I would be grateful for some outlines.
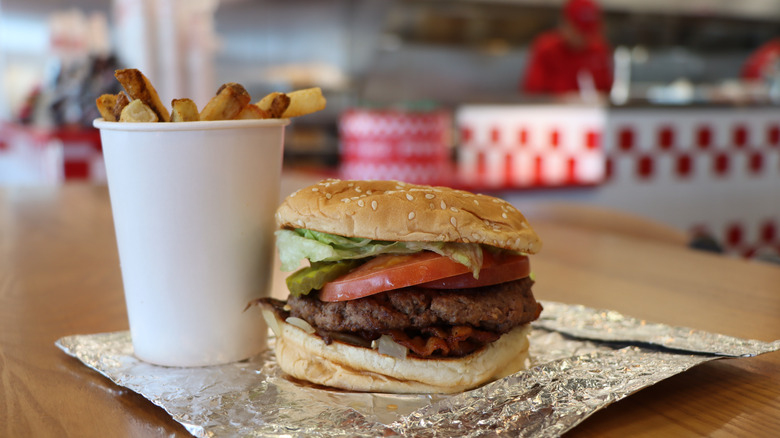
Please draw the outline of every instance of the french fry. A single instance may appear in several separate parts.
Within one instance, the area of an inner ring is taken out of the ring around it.
[[[187,97],[183,99],[173,99],[171,103],[172,107],[171,117],[170,118],[171,122],[179,122],[200,121],[200,118],[196,103]]]
[[[322,110],[326,107],[326,100],[319,87],[310,88],[293,91],[287,94],[290,99],[290,103],[287,109],[282,115],[283,118],[289,118],[301,116]]]
[[[263,119],[272,118],[269,112],[265,110],[261,109],[255,104],[249,104],[237,115],[236,119]]]
[[[113,112],[117,100],[115,95],[109,94],[103,94],[96,99],[96,105],[98,110],[105,121],[117,122],[117,119]]]
[[[123,108],[119,121],[122,122],[157,122],[159,119],[156,113],[140,99],[135,99]]]
[[[276,97],[284,93],[276,92],[272,92],[262,98],[262,99],[254,104],[261,109],[270,112],[272,103]]]
[[[284,113],[290,104],[290,98],[287,94],[279,92],[272,92],[256,103],[256,106],[268,112],[271,118],[281,118]]]
[[[120,91],[116,96],[116,102],[113,109],[113,113],[116,120],[120,120],[121,112],[130,102],[130,101],[127,95],[124,91]]]
[[[153,86],[146,76],[137,69],[123,69],[115,71],[115,76],[127,93],[130,99],[136,100],[140,100],[150,108],[157,116],[159,120],[166,122],[170,121],[169,113],[162,103],[158,94]]]
[[[206,105],[202,110],[200,114],[200,120],[204,121],[209,120],[228,120],[233,119],[249,104],[251,97],[244,87],[236,83],[228,83],[221,86],[217,93]]]
[[[319,87],[298,90],[288,93],[274,92],[267,95],[254,104],[250,104],[251,96],[240,83],[225,83],[218,89],[216,94],[203,108],[199,113],[196,104],[190,99],[174,99],[171,103],[172,109],[169,113],[160,100],[159,95],[147,77],[137,69],[122,69],[115,71],[115,76],[125,90],[115,95],[105,94],[96,99],[96,105],[103,119],[109,121],[136,122],[171,121],[175,122],[242,119],[288,118],[297,117],[319,111],[326,107],[326,100]]]
[[[271,117],[276,118],[281,118],[291,103],[291,98],[287,94],[281,93],[275,97],[271,103],[270,111]]]

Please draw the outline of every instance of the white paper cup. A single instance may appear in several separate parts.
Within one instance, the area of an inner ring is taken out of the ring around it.
[[[260,312],[244,309],[251,300],[269,295],[273,252],[274,210],[278,207],[284,132],[288,119],[164,123],[130,123],[108,122],[98,119],[93,124],[100,130],[131,334],[136,357],[151,363],[169,366],[206,366],[242,360],[257,354],[266,347],[266,327]]]

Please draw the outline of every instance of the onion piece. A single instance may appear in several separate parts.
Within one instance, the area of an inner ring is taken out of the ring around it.
[[[263,308],[262,313],[264,319],[268,326],[276,336],[280,336],[280,331],[277,319],[273,311]]]
[[[379,353],[393,357],[399,359],[406,359],[409,349],[395,342],[390,336],[386,335],[382,335],[378,340],[372,342],[372,348],[375,344]]]
[[[300,318],[296,317],[289,317],[284,321],[289,324],[297,327],[309,334],[315,333],[315,329],[306,321]]]

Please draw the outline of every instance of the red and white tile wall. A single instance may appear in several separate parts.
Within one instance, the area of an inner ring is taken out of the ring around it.
[[[733,109],[658,108],[650,109],[603,109],[544,106],[517,107],[475,106],[463,108],[457,115],[457,124],[461,137],[458,165],[460,179],[468,186],[484,189],[559,187],[559,190],[506,192],[505,197],[519,201],[541,197],[577,200],[631,211],[689,231],[705,231],[717,239],[729,253],[748,256],[768,250],[780,253],[780,109],[767,108]]]
[[[510,106],[466,106],[459,110],[456,117],[460,138],[458,153],[458,181],[468,187],[481,187],[493,189],[590,185],[601,183],[605,172],[605,163],[601,144],[606,115],[600,108],[552,107],[530,107]]]

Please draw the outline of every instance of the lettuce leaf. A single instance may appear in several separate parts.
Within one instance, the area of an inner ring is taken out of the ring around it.
[[[349,259],[359,259],[384,254],[409,254],[427,250],[447,257],[466,266],[474,273],[474,277],[478,278],[480,268],[482,264],[482,250],[479,244],[470,243],[438,242],[405,242],[383,241],[359,238],[352,238],[304,229],[287,230],[283,229],[276,232],[277,246],[283,270],[288,272],[298,269],[302,260],[307,259],[311,262],[330,262]]]

